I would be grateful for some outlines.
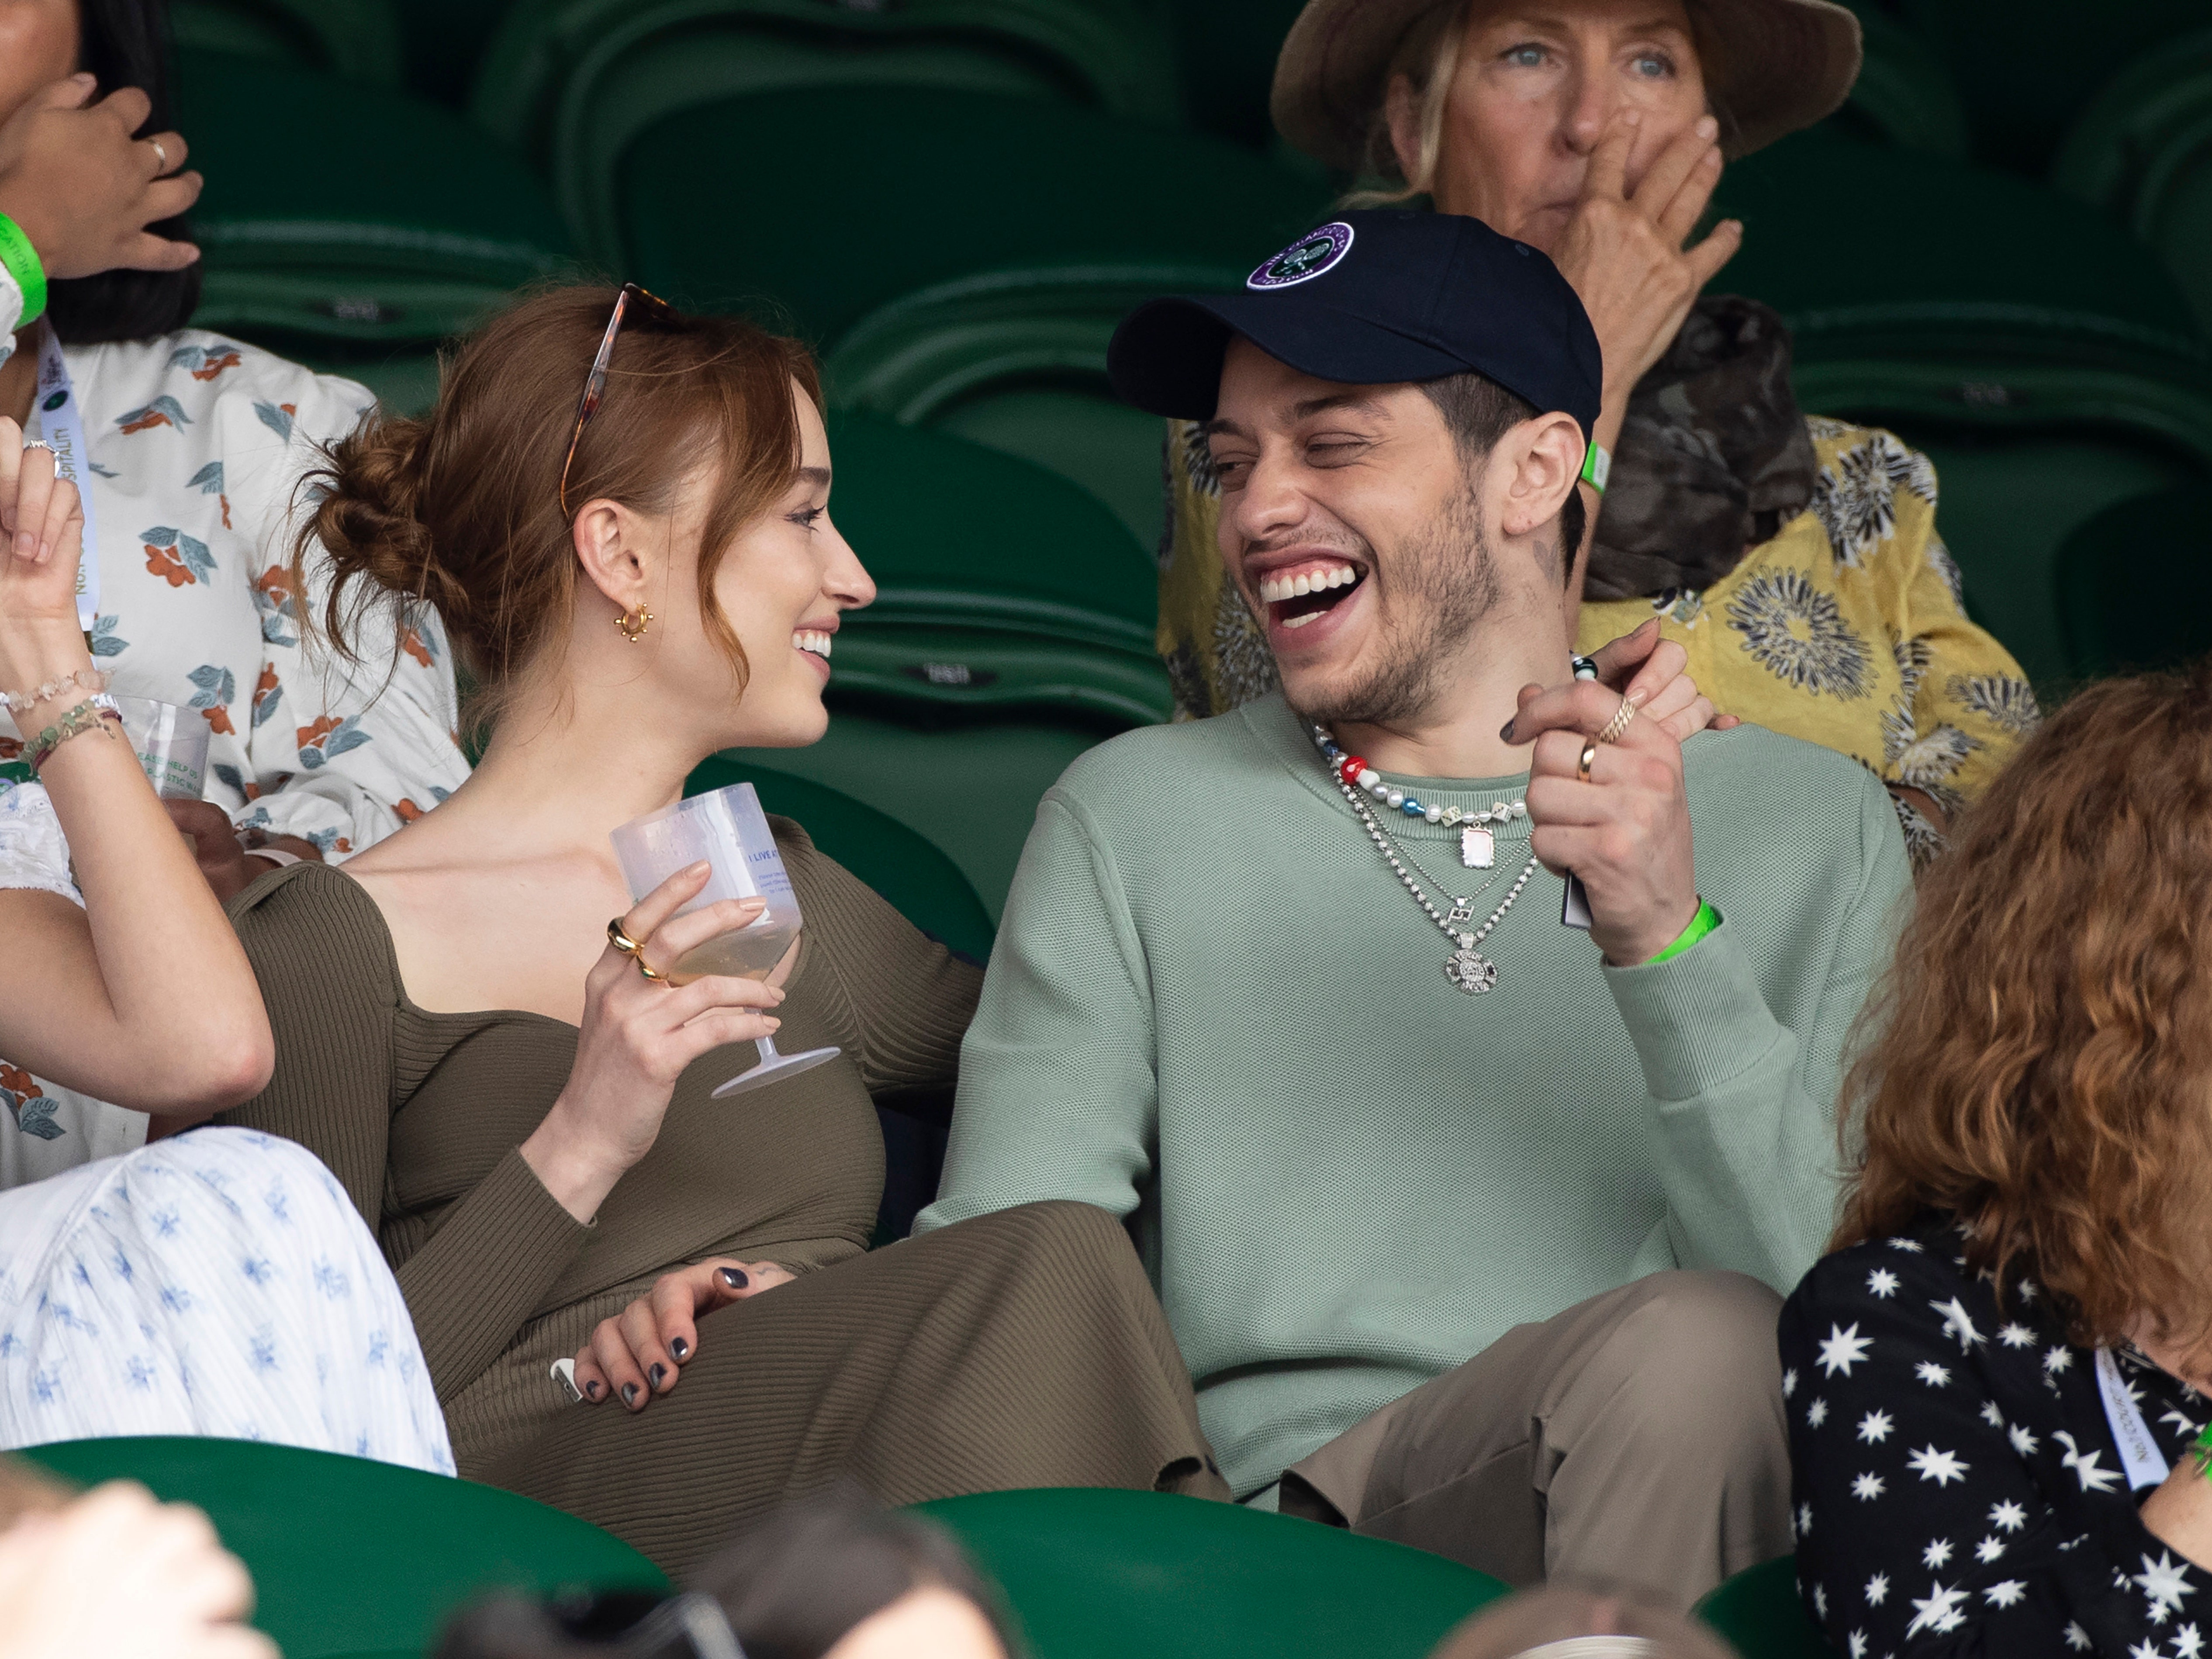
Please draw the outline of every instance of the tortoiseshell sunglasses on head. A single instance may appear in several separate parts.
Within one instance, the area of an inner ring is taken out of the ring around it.
[[[558,489],[559,504],[565,517],[568,513],[565,491],[578,447],[587,422],[596,412],[602,399],[611,354],[630,302],[635,300],[657,317],[673,316],[674,307],[635,283],[625,283],[619,291],[580,400]]]

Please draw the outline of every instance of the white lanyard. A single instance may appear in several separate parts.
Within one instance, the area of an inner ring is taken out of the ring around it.
[[[2170,1466],[2152,1437],[2146,1421],[2130,1394],[2111,1349],[2099,1348],[2095,1353],[2095,1367],[2104,1408],[2131,1489],[2138,1491],[2161,1484],[2170,1474]]]
[[[77,602],[81,629],[88,634],[95,628],[100,593],[99,541],[83,422],[61,344],[49,322],[40,325],[40,366],[30,435],[42,439],[54,452],[58,476],[77,485],[83,518],[82,551],[77,582]]]

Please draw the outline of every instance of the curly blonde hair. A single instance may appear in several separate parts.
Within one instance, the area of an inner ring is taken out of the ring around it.
[[[2076,1341],[2109,1346],[2147,1328],[2197,1356],[2212,1355],[2212,1279],[2204,1273],[2212,1187],[2212,662],[2184,675],[2153,675],[2100,683],[2081,693],[2033,736],[1966,817],[1923,883],[1893,969],[1870,1012],[1881,1034],[1855,1064],[1844,1100],[1863,1105],[1863,1147],[1834,1248],[1899,1232],[1926,1211],[1949,1212],[1967,1227],[1967,1261],[2005,1285],[2031,1273],[2049,1293]]]

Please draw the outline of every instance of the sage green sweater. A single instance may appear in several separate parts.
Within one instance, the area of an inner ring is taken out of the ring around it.
[[[945,1179],[918,1230],[1036,1200],[1070,1197],[1138,1218],[1139,1240],[1197,1389],[1202,1421],[1233,1489],[1247,1496],[1376,1408],[1481,1351],[1507,1329],[1670,1266],[1737,1268],[1787,1292],[1820,1253],[1833,1218],[1839,1162],[1834,1112],[1844,1042],[1892,947],[1910,872],[1891,804],[1880,781],[1838,754],[1749,726],[1692,738],[1684,751],[1700,890],[1726,918],[1707,939],[1664,964],[1608,969],[1586,934],[1560,925],[1561,882],[1540,868],[1483,948],[1500,975],[1486,995],[1462,994],[1443,971],[1453,947],[1400,885],[1331,783],[1300,723],[1277,695],[1211,720],[1131,732],[1082,757],[1045,798],[1023,856],[964,1054]],[[1386,817],[1425,867],[1461,891],[1492,873],[1460,868],[1455,831]],[[1525,779],[1412,783],[1422,800],[1468,807],[1517,798]],[[1504,896],[1527,857],[1526,819],[1499,841],[1496,884],[1474,905],[1478,921]]]

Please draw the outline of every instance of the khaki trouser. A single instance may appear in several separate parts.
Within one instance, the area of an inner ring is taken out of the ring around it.
[[[1450,1557],[1519,1586],[1559,1576],[1586,1576],[1642,1583],[1685,1607],[1729,1575],[1791,1549],[1790,1475],[1775,1332],[1781,1301],[1759,1281],[1732,1273],[1674,1271],[1655,1274],[1504,1334],[1483,1353],[1382,1408],[1284,1474],[1280,1509]]]

